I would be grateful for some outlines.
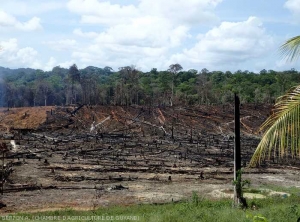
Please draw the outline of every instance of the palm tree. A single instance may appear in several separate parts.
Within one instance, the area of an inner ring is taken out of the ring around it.
[[[296,36],[292,38],[291,38],[284,43],[280,48],[280,50],[283,56],[287,58],[288,60],[292,61],[296,59],[300,56],[300,36]]]
[[[250,166],[255,166],[259,164],[266,158],[270,159],[271,155],[278,156],[282,158],[289,155],[300,158],[300,140],[299,136],[300,132],[300,85],[292,88],[284,95],[278,98],[275,105],[272,113],[260,128],[260,131],[264,131],[263,137],[250,161]],[[288,60],[292,61],[297,59],[300,55],[300,36],[296,36],[286,41],[280,48],[282,55]]]

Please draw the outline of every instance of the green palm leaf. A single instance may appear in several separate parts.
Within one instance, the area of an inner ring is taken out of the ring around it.
[[[282,56],[287,58],[288,60],[292,61],[298,58],[300,54],[300,36],[296,36],[292,38],[291,38],[284,43],[280,48],[280,49]]]
[[[275,156],[279,155],[281,158],[290,154],[293,157],[297,156],[300,157],[300,140],[299,136],[300,118],[300,86],[298,86],[293,88],[287,93],[285,95],[278,98],[274,108],[273,113],[262,125],[260,129],[261,131],[265,131],[263,137],[256,150],[250,162],[250,166],[255,166],[261,163],[261,161],[267,158],[270,159],[271,155]]]
[[[250,162],[250,166],[255,166],[261,163],[261,161],[267,158],[270,159],[271,155],[282,157],[286,156],[290,154],[293,157],[297,156],[300,157],[300,140],[298,136],[300,132],[300,85],[293,88],[287,93],[285,95],[278,98],[274,108],[273,113],[262,125],[260,129],[261,131],[265,131],[263,137],[256,150]],[[280,48],[282,56],[286,58],[291,61],[297,59],[300,55],[300,36],[295,36],[284,43]]]

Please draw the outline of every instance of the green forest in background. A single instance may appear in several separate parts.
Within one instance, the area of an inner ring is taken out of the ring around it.
[[[154,68],[148,72],[144,72],[140,71],[133,66],[129,66],[121,67],[116,71],[109,67],[100,68],[90,66],[79,70],[75,64],[68,69],[57,66],[50,71],[44,71],[37,69],[11,69],[0,67],[0,106],[5,107],[12,107],[58,105],[78,104],[103,105],[194,105],[206,104],[206,105],[231,103],[234,99],[234,93],[238,93],[242,103],[274,103],[276,98],[284,93],[292,86],[299,85],[300,81],[300,73],[294,69],[284,71],[262,70],[258,73],[239,70],[235,72],[210,71],[204,68],[200,71],[193,69],[184,72],[181,64],[174,64],[170,65],[168,70],[160,71]]]

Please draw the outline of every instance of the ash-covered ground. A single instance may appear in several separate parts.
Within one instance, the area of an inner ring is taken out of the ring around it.
[[[118,204],[123,205],[138,203],[157,203],[175,201],[187,198],[195,191],[200,195],[210,198],[216,198],[213,191],[232,188],[233,172],[234,121],[233,106],[227,105],[222,106],[172,107],[160,107],[132,106],[128,107],[112,106],[77,106],[64,107],[45,107],[0,109],[0,134],[8,149],[5,155],[5,174],[6,180],[1,201],[7,205],[0,212],[33,211],[46,210],[70,207],[77,209],[92,209],[98,207]],[[248,169],[247,165],[260,139],[258,128],[271,112],[271,106],[245,104],[241,106],[242,156],[242,163],[244,167],[244,178],[251,180],[253,186],[269,185],[292,186],[299,184],[299,160],[280,161],[276,158],[265,162],[260,168]]]

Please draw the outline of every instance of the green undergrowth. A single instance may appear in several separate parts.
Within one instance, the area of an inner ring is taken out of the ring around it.
[[[159,204],[150,204],[136,205],[124,207],[118,206],[103,208],[91,211],[77,211],[69,209],[59,211],[35,213],[21,213],[0,217],[0,221],[134,221],[157,222],[161,221],[165,222],[198,221],[203,222],[207,221],[222,222],[255,222],[259,221],[276,222],[296,222],[300,215],[300,190],[295,188],[289,189],[281,189],[277,190],[291,193],[291,197],[283,197],[277,196],[264,199],[259,199],[247,200],[249,207],[247,210],[232,208],[232,199],[210,200],[200,197],[195,193],[187,200],[176,203]]]

